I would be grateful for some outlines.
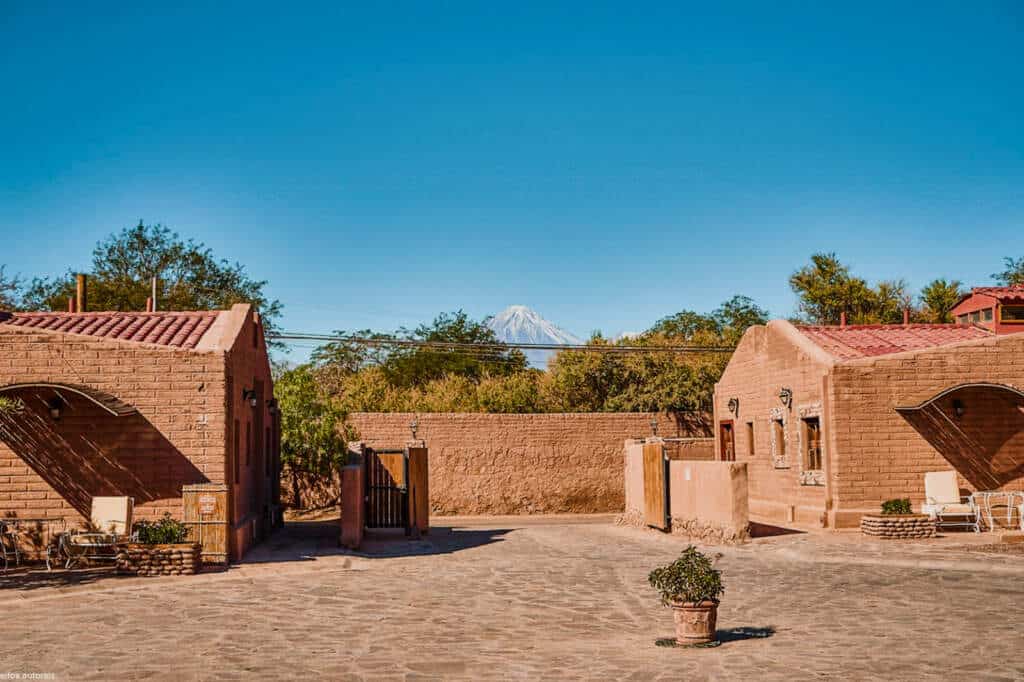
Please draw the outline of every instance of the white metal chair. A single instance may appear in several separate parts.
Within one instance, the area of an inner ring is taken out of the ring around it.
[[[132,497],[93,497],[90,524],[93,530],[86,532],[65,533],[61,536],[60,545],[61,552],[66,558],[65,568],[70,569],[82,559],[97,560],[114,560],[116,555],[116,545],[128,539],[131,532],[134,502]]]
[[[961,497],[955,471],[943,471],[925,473],[925,488],[926,500],[922,507],[921,511],[937,521],[937,527],[953,527],[970,528],[980,533],[980,516],[972,496]]]

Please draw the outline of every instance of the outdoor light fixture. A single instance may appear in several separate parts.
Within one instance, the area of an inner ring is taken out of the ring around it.
[[[412,440],[417,440],[418,419],[414,417],[411,423],[410,421],[409,427],[411,430]]]
[[[734,397],[729,399],[728,404],[728,408],[729,412],[738,417],[739,406],[739,402],[738,398]]]
[[[243,389],[242,397],[244,401],[248,401],[251,407],[254,408],[258,406],[258,401],[257,396],[255,390],[247,389]]]
[[[965,411],[965,407],[962,401],[958,399],[954,399],[952,404],[954,412],[957,418],[963,417]]]
[[[653,417],[649,423],[651,427],[652,433],[653,436],[657,436],[658,432],[658,421],[656,417]]]
[[[47,405],[50,416],[55,420],[59,420],[61,416],[64,405],[64,401],[59,397],[54,397],[48,401]]]
[[[785,407],[791,409],[793,400],[793,395],[791,389],[787,387],[783,387],[778,395],[779,399]]]

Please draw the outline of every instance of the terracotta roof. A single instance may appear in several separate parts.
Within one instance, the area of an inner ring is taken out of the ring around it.
[[[828,353],[839,359],[852,359],[877,356],[906,351],[946,345],[958,342],[991,337],[994,333],[981,327],[940,324],[912,324],[904,325],[797,326],[801,332]]]
[[[976,287],[971,289],[971,294],[960,300],[964,300],[972,295],[979,294],[990,296],[995,298],[1000,301],[1007,300],[1019,300],[1024,299],[1024,285],[1012,285],[1014,286],[991,287]]]
[[[125,341],[142,342],[180,348],[194,348],[219,315],[219,311],[197,311],[193,312],[98,312],[76,313],[58,312],[0,313],[0,324],[7,324],[21,327],[115,339]]]

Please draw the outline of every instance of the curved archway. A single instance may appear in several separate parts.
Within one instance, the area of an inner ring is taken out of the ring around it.
[[[895,408],[943,457],[977,489],[997,489],[1024,476],[1024,391],[1012,386],[991,382],[978,382],[955,385],[943,390],[917,405]]]
[[[136,408],[107,393],[92,388],[79,385],[60,383],[36,382],[6,385],[0,388],[0,394],[12,392],[17,392],[35,389],[52,389],[58,396],[63,392],[68,392],[82,397],[114,416],[126,416],[137,412]]]

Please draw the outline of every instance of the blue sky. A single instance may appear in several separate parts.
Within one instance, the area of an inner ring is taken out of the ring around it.
[[[916,288],[937,275],[985,284],[1006,255],[1024,255],[1024,11],[1019,3],[849,3],[844,10],[818,3],[559,3],[298,3],[238,3],[156,10],[136,4],[97,6],[0,1],[0,263],[28,276],[87,266],[95,241],[140,219],[165,224],[248,266],[286,306],[284,328],[304,331],[409,326],[458,307],[480,318],[513,303],[527,304],[574,333],[634,331],[683,308],[706,310],[736,293],[748,294],[778,316],[794,310],[786,277],[816,250],[835,251],[864,277],[904,277]]]

